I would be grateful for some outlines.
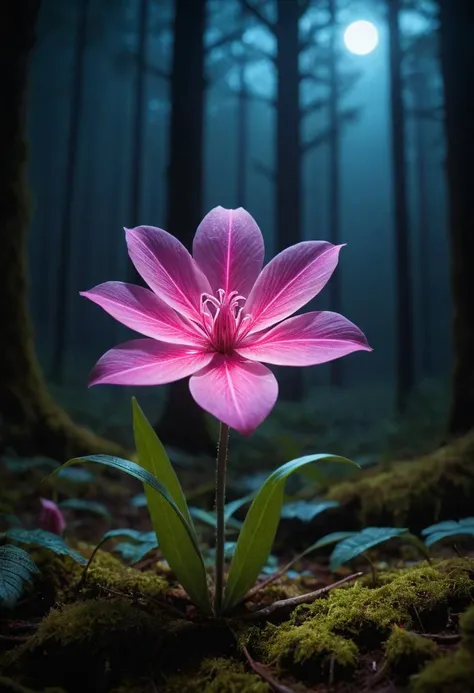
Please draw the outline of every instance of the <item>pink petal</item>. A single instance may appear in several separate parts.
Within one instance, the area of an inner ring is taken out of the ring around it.
[[[219,288],[228,293],[234,290],[247,297],[263,266],[264,252],[264,241],[259,227],[251,215],[244,208],[232,209],[226,209],[219,206],[210,211],[204,218],[198,228],[193,243],[193,254],[194,258],[207,277],[215,293]]]
[[[261,364],[216,354],[212,362],[203,370],[192,377],[189,384],[191,393],[196,402],[205,410],[244,435],[249,435],[268,416],[276,401],[278,394],[278,384],[272,372]]]
[[[186,317],[199,321],[201,297],[201,293],[210,293],[211,289],[208,281],[184,246],[173,236],[162,229],[146,226],[142,226],[132,229],[126,229],[126,240],[130,257],[137,270],[152,290],[170,306]]]
[[[276,365],[291,366],[309,366],[327,362],[339,358],[355,351],[362,350],[371,351],[365,336],[358,327],[341,315],[333,312],[309,312],[286,320],[272,329],[260,335],[256,334],[248,336],[237,350],[240,355],[251,360],[260,361]]]
[[[61,536],[66,526],[66,522],[60,508],[51,500],[40,498],[42,509],[38,523],[39,527],[44,530]]]
[[[328,281],[337,264],[340,247],[321,241],[308,241],[299,243],[284,250],[265,266],[254,286],[245,305],[245,313],[251,313],[251,333],[262,330],[291,315],[317,295]]]
[[[172,343],[194,345],[205,345],[205,337],[199,334],[193,323],[184,320],[167,304],[146,288],[120,282],[111,281],[99,285],[80,294],[97,304],[118,321],[130,328],[146,336]]]
[[[169,383],[186,377],[206,366],[213,359],[213,353],[201,351],[192,347],[174,344],[169,344],[145,338],[130,341],[122,344],[108,351],[99,359],[90,376],[89,385],[106,384],[129,385],[159,385]]]

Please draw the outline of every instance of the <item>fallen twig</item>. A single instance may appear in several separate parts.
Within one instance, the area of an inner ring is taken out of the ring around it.
[[[281,610],[290,610],[301,604],[308,604],[325,595],[332,590],[358,578],[362,576],[364,572],[358,572],[342,579],[332,584],[319,589],[315,591],[304,594],[297,597],[276,601],[268,606],[251,612],[242,616],[241,620],[257,620],[266,618]]]
[[[242,645],[241,648],[251,669],[267,683],[277,693],[294,693],[294,690],[280,683],[270,672],[266,666],[254,660],[249,653],[246,647]]]
[[[413,634],[422,637],[441,643],[451,644],[456,643],[461,639],[461,634],[438,634],[416,633],[413,632]]]

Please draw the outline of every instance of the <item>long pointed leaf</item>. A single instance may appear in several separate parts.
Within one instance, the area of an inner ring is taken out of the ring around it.
[[[49,476],[54,476],[59,470],[75,464],[81,464],[91,462],[98,463],[125,472],[153,489],[159,497],[163,499],[163,503],[168,511],[173,512],[180,530],[179,538],[186,537],[186,547],[191,546],[195,556],[202,566],[202,571],[205,576],[205,570],[200,551],[193,531],[182,513],[164,486],[147,470],[134,462],[109,455],[92,455],[70,459]],[[209,598],[201,600],[201,594],[193,586],[190,580],[185,578],[186,586],[176,572],[176,574],[183,587],[196,604],[206,611],[210,611]],[[174,572],[173,567],[167,557],[169,564]],[[159,543],[161,538],[157,536]]]
[[[148,508],[153,526],[163,555],[183,587],[197,605],[206,611],[210,611],[210,605],[206,571],[202,555],[198,547],[193,523],[183,491],[165,450],[134,397],[133,400],[133,425],[138,464],[161,482],[186,521],[186,528],[171,507],[167,499],[149,487],[145,487]],[[194,540],[190,541],[189,532]]]
[[[336,462],[358,466],[356,463],[346,458],[327,454],[315,454],[301,457],[286,463],[272,473],[267,479],[256,496],[248,512],[238,539],[236,550],[230,566],[224,598],[224,608],[229,609],[236,605],[253,585],[265,564],[271,549],[277,530],[284,498],[284,488],[288,476],[309,464],[317,462]]]

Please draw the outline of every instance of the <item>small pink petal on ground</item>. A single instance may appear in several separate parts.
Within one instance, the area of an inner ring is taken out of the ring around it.
[[[157,385],[166,384],[186,377],[205,367],[213,359],[213,354],[189,346],[165,343],[146,338],[129,341],[113,348],[104,354],[99,360],[90,375],[89,385],[106,384],[129,385]]]
[[[205,216],[198,228],[193,243],[193,256],[199,266],[208,278],[214,292],[222,288],[227,294],[234,290],[246,297],[254,284],[263,266],[264,254],[264,240],[259,227],[251,215],[244,208],[232,209],[226,209],[222,207],[216,207]]]
[[[245,305],[245,312],[251,314],[251,333],[259,331],[280,321],[294,313],[318,294],[328,281],[337,265],[339,253],[342,246],[335,246],[325,241],[305,241],[290,247],[280,253],[264,267],[251,292]]]
[[[66,526],[66,522],[60,508],[51,500],[40,498],[42,509],[39,518],[39,527],[44,530],[61,536]]]
[[[141,226],[133,229],[126,229],[126,240],[130,257],[138,272],[158,297],[184,316],[191,319],[199,320],[202,293],[211,293],[210,284],[185,247],[173,236],[162,229],[146,226]]]
[[[365,336],[357,326],[338,313],[327,311],[323,312],[312,312],[289,318],[265,333],[249,335],[236,350],[243,357],[276,365],[289,366],[309,366],[328,362],[359,350],[372,351]]]
[[[201,407],[221,421],[244,435],[250,435],[268,415],[276,402],[278,394],[278,385],[274,375],[270,370],[261,364],[234,357],[227,357],[218,353],[206,368],[190,378],[190,390],[194,399]]]
[[[147,288],[120,282],[111,281],[99,285],[80,294],[101,307],[114,318],[121,323],[145,336],[171,343],[195,345],[202,345],[206,342],[204,336],[200,334],[191,322],[183,319],[168,305]]]

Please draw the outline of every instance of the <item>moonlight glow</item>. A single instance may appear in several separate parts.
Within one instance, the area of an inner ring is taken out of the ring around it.
[[[358,55],[366,55],[370,53],[377,47],[379,40],[378,31],[374,24],[364,20],[360,20],[350,24],[345,31],[344,36],[344,41],[347,48],[351,53]]]

